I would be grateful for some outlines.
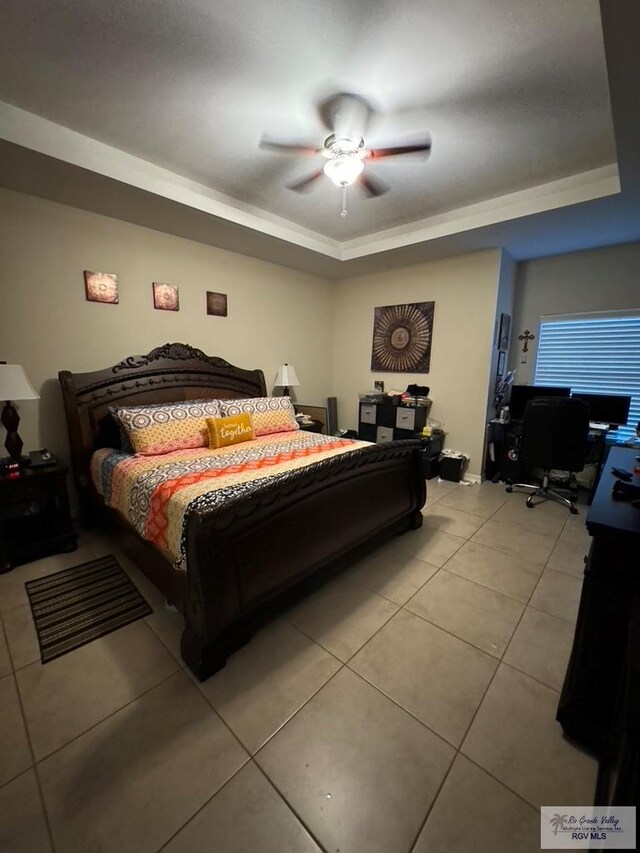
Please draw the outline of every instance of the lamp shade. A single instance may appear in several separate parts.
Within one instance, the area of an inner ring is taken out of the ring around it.
[[[29,381],[24,370],[21,365],[9,364],[0,364],[0,400],[9,401],[39,399],[39,396]]]
[[[289,364],[285,363],[279,367],[275,383],[276,387],[285,387],[298,386],[300,385],[294,366]]]

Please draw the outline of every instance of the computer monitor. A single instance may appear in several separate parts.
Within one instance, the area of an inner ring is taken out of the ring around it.
[[[607,395],[583,393],[573,393],[572,397],[583,400],[588,403],[589,409],[589,422],[603,423],[613,427],[627,424],[630,409],[631,397],[624,395]]]
[[[527,404],[530,400],[542,397],[558,396],[569,397],[571,393],[570,387],[565,387],[526,385],[513,385],[511,389],[511,394],[509,408],[510,418],[513,420],[521,420],[524,416],[525,411]]]

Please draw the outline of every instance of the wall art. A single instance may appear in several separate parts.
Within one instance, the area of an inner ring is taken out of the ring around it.
[[[153,282],[152,286],[153,292],[153,300],[154,308],[160,310],[179,311],[179,290],[177,286],[158,282]]]
[[[217,316],[228,316],[228,310],[227,295],[222,293],[212,292],[207,291],[206,298],[207,314]]]
[[[86,300],[91,301],[112,304],[118,304],[119,300],[118,296],[117,275],[84,270],[84,279]]]
[[[415,373],[429,373],[435,302],[422,302],[399,305],[378,307],[374,309],[374,323],[371,367],[372,371]]]
[[[510,329],[511,317],[507,314],[501,314],[498,348],[500,352],[505,352],[508,350],[510,334]]]

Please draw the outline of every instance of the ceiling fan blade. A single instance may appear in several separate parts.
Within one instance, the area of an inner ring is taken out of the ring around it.
[[[310,190],[318,179],[322,177],[324,173],[323,169],[319,169],[306,177],[287,185],[288,189],[298,192],[302,192]]]
[[[363,173],[360,177],[358,181],[359,184],[368,197],[378,197],[388,192],[389,188],[387,185],[378,178],[374,178],[372,175]]]
[[[315,147],[308,143],[300,142],[281,142],[264,137],[260,141],[260,147],[264,149],[278,151],[284,153],[315,155],[323,149]]]
[[[369,150],[366,156],[369,159],[378,159],[402,155],[417,153],[427,154],[431,149],[431,142],[424,142],[424,143],[409,145],[388,147],[386,148],[378,148]]]

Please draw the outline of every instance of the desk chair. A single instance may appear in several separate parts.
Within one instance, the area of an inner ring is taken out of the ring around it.
[[[569,471],[570,475],[584,469],[589,428],[589,406],[582,400],[562,397],[535,398],[527,403],[522,426],[522,436],[517,458],[522,463],[543,469],[542,484],[517,483],[507,486],[506,492],[510,492],[515,488],[524,488],[531,491],[526,501],[527,507],[532,508],[536,505],[532,500],[536,497],[545,500],[552,499],[567,506],[574,515],[579,511],[573,504],[577,499],[577,490],[572,490],[569,499],[549,488],[549,477],[551,470]]]

